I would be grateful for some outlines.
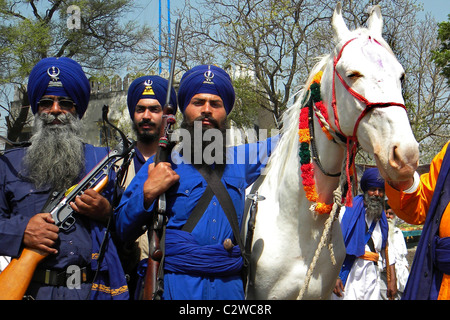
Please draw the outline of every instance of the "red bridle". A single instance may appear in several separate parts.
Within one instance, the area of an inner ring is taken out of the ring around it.
[[[363,96],[355,91],[348,85],[340,74],[336,71],[336,66],[342,55],[344,48],[351,42],[358,38],[353,38],[346,42],[342,47],[337,57],[334,57],[333,72],[332,97],[332,106],[334,114],[335,124],[340,134],[346,138],[347,152],[347,160],[346,169],[348,188],[346,199],[347,201],[347,205],[351,205],[351,189],[350,174],[349,170],[350,166],[350,156],[352,156],[353,160],[356,153],[357,145],[358,140],[356,134],[361,120],[367,115],[369,111],[375,108],[381,108],[393,106],[397,106],[406,109],[404,104],[393,102],[370,102]],[[336,74],[342,84],[350,94],[358,100],[366,105],[366,106],[356,121],[353,131],[352,136],[346,136],[342,131],[340,127],[336,104],[335,81],[335,76]],[[350,143],[353,142],[352,149],[350,153]],[[375,38],[374,40],[377,44],[381,45]]]
[[[365,97],[355,91],[348,85],[340,74],[336,71],[336,66],[342,55],[344,48],[351,42],[358,38],[353,38],[346,42],[342,47],[337,57],[334,57],[333,72],[332,102],[332,107],[334,112],[335,122],[337,128],[344,137],[346,135],[341,131],[339,123],[336,104],[335,83],[335,75],[337,75],[339,79],[342,84],[350,94],[358,100],[366,105],[366,106],[356,121],[352,136],[348,137],[352,140],[357,141],[356,134],[359,124],[362,119],[371,109],[378,108],[388,107],[393,106],[398,106],[404,108],[406,111],[406,108],[404,104],[393,102],[372,102],[368,101]],[[378,41],[374,39],[377,44],[381,45]]]

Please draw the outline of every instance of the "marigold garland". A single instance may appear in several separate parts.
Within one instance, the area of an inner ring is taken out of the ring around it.
[[[318,195],[315,187],[314,172],[314,168],[311,159],[310,145],[311,139],[309,128],[309,109],[305,107],[301,109],[299,120],[299,137],[300,147],[299,154],[301,166],[301,176],[303,180],[302,182],[305,193],[308,200],[315,203],[311,206],[311,210],[313,210],[320,214],[330,214],[333,204],[327,204],[318,202]],[[320,84],[323,72],[321,71],[315,75],[309,88],[313,102],[325,118],[328,119],[328,116],[326,108],[323,103],[320,94]],[[329,139],[333,139],[328,131],[321,123],[321,127]]]

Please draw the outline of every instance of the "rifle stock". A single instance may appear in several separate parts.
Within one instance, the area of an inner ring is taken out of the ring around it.
[[[160,249],[160,236],[154,228],[151,232],[149,247],[150,248],[149,255],[147,271],[145,275],[145,284],[143,296],[143,300],[154,300],[158,288],[157,277],[162,256],[162,252]]]
[[[0,300],[22,300],[34,274],[34,272],[38,265],[48,254],[32,249],[24,248],[19,258],[12,259],[10,263],[0,275]]]
[[[48,254],[38,250],[25,247],[18,258],[11,259],[11,261],[5,269],[0,274],[0,300],[22,300],[33,277],[35,271],[40,262],[48,256]],[[104,176],[92,189],[100,193],[106,186],[108,182],[108,176]]]

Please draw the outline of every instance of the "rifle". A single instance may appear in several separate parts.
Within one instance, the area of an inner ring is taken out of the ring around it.
[[[166,209],[166,203],[165,192],[158,197],[158,205],[156,210],[153,214],[153,219],[148,232],[149,242],[149,254],[147,270],[145,277],[143,297],[144,300],[160,300],[164,289],[163,282],[163,269],[160,265],[163,258],[163,252],[164,250],[161,246],[164,236],[165,226],[167,222]],[[170,73],[166,101],[163,110],[163,122],[161,128],[160,138],[157,153],[155,156],[155,165],[161,162],[167,162],[171,149],[171,145],[170,136],[173,130],[173,126],[176,123],[175,114],[176,109],[170,103],[170,95],[173,82],[176,57],[181,20],[177,19],[176,26],[175,42],[172,57],[171,71]]]
[[[76,185],[70,188],[64,193],[55,193],[53,197],[44,207],[42,212],[50,212],[55,223],[61,230],[68,230],[75,222],[74,212],[69,203],[74,201],[76,197],[82,194],[86,190],[91,188],[100,193],[109,182],[109,172],[117,161],[122,158],[127,158],[134,150],[134,145],[129,146],[128,140],[121,142],[111,151]],[[49,255],[39,250],[24,247],[18,258],[12,259],[9,265],[0,274],[0,300],[22,300],[25,293],[30,283],[38,264]]]

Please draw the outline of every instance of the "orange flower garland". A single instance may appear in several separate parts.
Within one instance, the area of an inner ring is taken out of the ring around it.
[[[318,202],[318,195],[315,187],[314,172],[314,168],[311,160],[310,145],[311,139],[309,127],[309,115],[309,108],[303,107],[301,110],[299,120],[299,135],[300,149],[299,153],[301,166],[301,173],[303,188],[306,194],[306,198],[310,201],[315,203],[312,207],[314,211],[320,214],[328,214],[331,212],[333,204],[327,204]],[[309,88],[313,102],[327,120],[327,111],[320,97],[320,85],[322,74],[322,70],[315,75]],[[328,131],[321,125],[322,129],[330,140],[332,138]]]

